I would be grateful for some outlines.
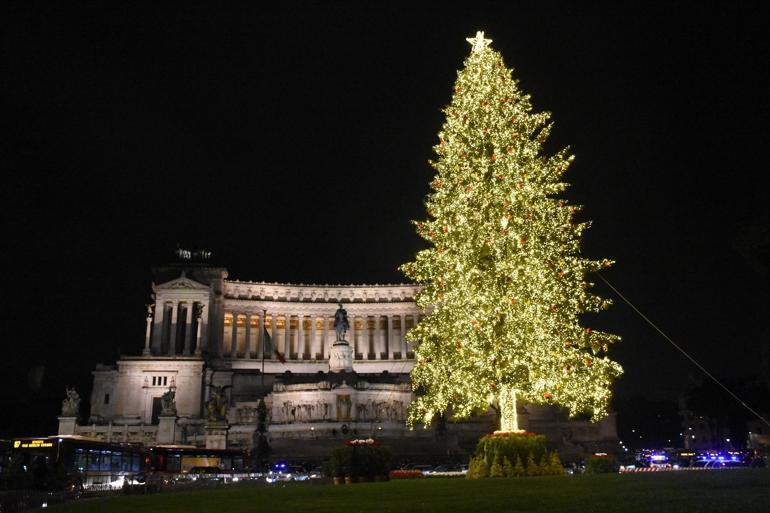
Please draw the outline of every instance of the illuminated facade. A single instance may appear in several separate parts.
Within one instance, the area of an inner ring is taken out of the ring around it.
[[[412,301],[418,286],[410,284],[378,285],[297,285],[230,280],[225,268],[187,261],[154,269],[153,304],[148,306],[144,344],[136,356],[122,356],[114,366],[99,365],[95,368],[90,415],[85,423],[78,424],[70,418],[60,417],[60,434],[78,434],[117,441],[132,441],[150,444],[184,444],[251,448],[255,434],[258,402],[263,396],[268,410],[268,435],[275,454],[312,458],[325,456],[330,446],[352,436],[372,436],[398,440],[399,451],[404,455],[431,452],[441,455],[465,453],[474,446],[478,436],[493,429],[494,419],[485,415],[463,423],[440,423],[436,428],[408,430],[405,426],[406,409],[413,398],[409,377],[414,361],[414,343],[404,336],[423,314]],[[529,410],[529,429],[549,433],[583,450],[585,444],[615,440],[614,417],[597,424],[567,422],[546,407]],[[351,327],[346,337],[355,353],[351,372],[329,372],[329,353],[335,338],[332,320],[340,302],[347,311]],[[226,410],[223,419],[213,420],[207,407],[217,390],[225,392]],[[163,403],[163,394],[174,391],[173,410]]]

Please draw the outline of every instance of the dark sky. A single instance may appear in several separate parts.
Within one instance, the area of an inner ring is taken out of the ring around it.
[[[769,322],[766,282],[736,249],[745,230],[767,224],[767,162],[770,77],[767,14],[760,2],[686,7],[659,4],[571,6],[545,2],[469,2],[465,8],[396,4],[341,6],[312,2],[279,8],[227,8],[218,4],[106,8],[18,2],[0,12],[1,165],[5,274],[2,297],[3,390],[0,397],[7,413],[0,434],[51,431],[67,383],[88,396],[93,365],[113,362],[118,352],[138,355],[144,339],[144,305],[150,297],[151,266],[169,260],[177,243],[211,249],[233,278],[268,281],[369,283],[405,281],[396,268],[421,246],[408,220],[425,217],[423,202],[433,172],[428,165],[458,69],[470,50],[465,38],[484,29],[539,109],[553,112],[552,149],[570,145],[577,159],[567,176],[569,200],[585,205],[585,216],[595,222],[584,240],[584,255],[618,260],[606,277],[717,376],[747,377],[759,374],[760,339]],[[593,323],[624,336],[613,354],[627,370],[615,389],[618,397],[676,398],[694,368],[620,302]]]

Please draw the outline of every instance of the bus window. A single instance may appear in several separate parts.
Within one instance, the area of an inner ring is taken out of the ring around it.
[[[111,461],[111,469],[109,469],[113,472],[119,472],[121,469],[121,464],[122,452],[112,452]]]
[[[87,449],[77,448],[75,451],[75,456],[73,459],[73,469],[80,471],[85,471],[88,467],[87,462],[88,458]]]
[[[98,471],[100,464],[100,451],[91,449],[88,452],[88,462],[87,471]]]
[[[177,454],[169,454],[166,460],[166,472],[181,472],[181,455]]]
[[[131,458],[131,471],[134,472],[138,472],[140,471],[141,463],[141,455],[138,453],[134,453]]]
[[[104,471],[110,471],[111,463],[111,451],[107,450],[103,450],[101,453],[101,457],[99,470]]]

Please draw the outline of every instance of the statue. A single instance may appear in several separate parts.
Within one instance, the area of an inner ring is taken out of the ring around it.
[[[79,409],[80,399],[79,395],[74,388],[66,388],[66,398],[62,402],[62,406],[61,417],[77,417],[79,413]]]
[[[196,302],[194,305],[195,311],[195,315],[196,319],[200,320],[202,318],[205,306],[205,305]]]
[[[226,416],[228,403],[225,391],[229,386],[208,385],[211,389],[210,396],[206,403],[207,419],[209,421],[221,421],[226,420]]]
[[[170,387],[161,397],[161,415],[166,416],[175,416],[177,412],[175,401],[175,387]]]
[[[338,303],[339,307],[337,311],[335,312],[334,327],[336,334],[336,338],[337,342],[341,342],[345,340],[345,335],[350,326],[347,315],[347,311],[343,308],[342,303]]]

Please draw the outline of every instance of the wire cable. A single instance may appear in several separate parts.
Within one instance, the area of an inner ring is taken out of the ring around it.
[[[770,422],[747,404],[737,395],[733,392],[690,355],[681,347],[677,344],[653,322],[646,316],[605,278],[597,270],[596,275],[630,307],[663,337],[675,348],[689,360],[699,369],[745,408],[768,426],[770,428]]]

